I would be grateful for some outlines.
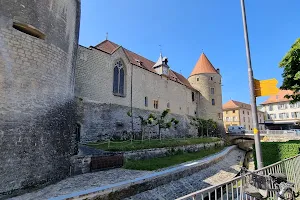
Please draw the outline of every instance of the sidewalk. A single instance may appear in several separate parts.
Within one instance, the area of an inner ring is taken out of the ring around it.
[[[209,156],[200,160],[188,162],[158,171],[144,171],[120,169],[115,169],[85,174],[68,178],[53,185],[48,186],[36,192],[29,193],[13,198],[14,200],[29,199],[62,199],[76,197],[87,194],[98,192],[115,190],[130,185],[162,176],[167,176],[170,174],[180,171],[189,169],[199,165],[206,164],[220,156],[225,155],[230,151],[232,151],[226,158],[217,163],[217,167],[210,171],[204,173],[205,177],[211,177],[205,181],[209,184],[216,183],[214,174],[221,173],[217,176],[222,178],[218,181],[224,180],[224,177],[234,177],[236,174],[238,169],[233,169],[232,166],[237,164],[244,157],[244,152],[232,147],[229,147],[217,154]],[[201,174],[201,171],[195,174]],[[229,162],[227,157],[230,157]]]

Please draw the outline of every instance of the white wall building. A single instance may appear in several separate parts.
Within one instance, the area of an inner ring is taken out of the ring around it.
[[[300,128],[299,126],[300,120],[300,102],[293,104],[289,103],[291,101],[284,97],[287,94],[292,94],[292,91],[282,90],[277,94],[269,97],[266,101],[261,104],[262,105],[262,109],[265,113],[265,123],[267,128],[273,130],[283,129],[283,130]]]

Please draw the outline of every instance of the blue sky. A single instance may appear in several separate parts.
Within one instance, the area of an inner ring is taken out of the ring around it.
[[[82,6],[80,36],[80,44],[86,46],[93,46],[104,40],[107,32],[110,40],[153,61],[158,59],[161,44],[163,55],[169,57],[169,64],[173,70],[182,73],[185,77],[189,76],[203,49],[205,53],[215,67],[220,68],[223,80],[223,104],[231,99],[250,103],[247,73],[247,66],[240,4],[240,0],[190,0],[186,1],[176,0],[82,0]],[[277,78],[279,87],[282,81],[281,75],[282,71],[277,65],[300,34],[300,0],[245,0],[253,70],[255,78],[260,79]],[[259,97],[258,104],[267,98]]]

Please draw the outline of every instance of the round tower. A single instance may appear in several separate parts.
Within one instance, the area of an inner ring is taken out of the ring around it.
[[[221,77],[219,69],[216,70],[204,53],[202,53],[195,66],[191,74],[188,79],[188,80],[193,87],[201,93],[200,104],[197,109],[199,117],[207,119],[212,119],[216,121],[223,126],[222,113],[222,96],[221,81]]]
[[[74,154],[75,144],[74,140],[75,120],[74,115],[75,111],[74,102],[74,73],[79,30],[80,10],[80,0],[41,0],[37,1],[29,0],[0,0],[0,153],[0,196],[24,189],[58,180],[68,176],[70,169],[70,157]]]

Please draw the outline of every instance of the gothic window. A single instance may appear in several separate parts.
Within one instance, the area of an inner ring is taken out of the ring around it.
[[[125,96],[125,71],[124,66],[121,60],[120,60],[116,62],[114,66],[113,81],[113,91],[114,95],[121,96]]]

